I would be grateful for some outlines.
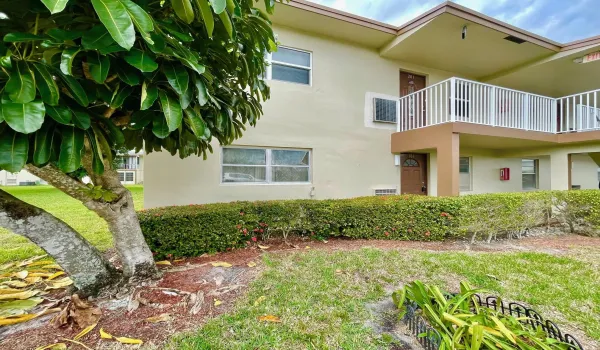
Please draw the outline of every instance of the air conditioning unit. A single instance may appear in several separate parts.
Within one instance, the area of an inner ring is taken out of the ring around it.
[[[379,98],[373,98],[373,119],[375,122],[396,123],[397,121],[397,101],[395,100]]]

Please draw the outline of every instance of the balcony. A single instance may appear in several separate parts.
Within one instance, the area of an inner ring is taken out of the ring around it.
[[[555,98],[533,94],[501,87],[458,78],[451,78],[400,98],[398,104],[397,131],[402,132],[441,124],[458,122],[555,134],[600,130],[600,89],[564,97]]]

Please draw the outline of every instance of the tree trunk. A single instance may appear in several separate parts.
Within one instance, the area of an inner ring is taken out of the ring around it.
[[[105,202],[101,200],[94,200],[85,194],[87,187],[78,181],[69,177],[51,164],[41,168],[28,165],[27,170],[74,198],[78,199],[89,209],[93,211],[106,221],[111,232],[116,250],[121,260],[125,277],[150,278],[158,275],[152,254],[143,236],[134,206],[133,198],[129,190],[120,183],[117,171],[107,167],[102,175],[96,175],[89,171],[93,184],[111,192],[118,196],[114,202]],[[91,169],[91,158],[84,156],[84,168]]]
[[[118,276],[115,270],[103,258],[98,250],[94,247],[77,232],[61,220],[41,209],[24,202],[0,189],[0,226],[6,228],[15,233],[24,236],[40,247],[48,254],[54,258],[57,262],[72,278],[76,287],[84,294],[94,294],[101,288],[115,281]]]

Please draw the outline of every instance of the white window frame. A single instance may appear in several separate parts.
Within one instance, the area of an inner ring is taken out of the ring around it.
[[[460,159],[464,159],[464,158],[468,159],[469,165],[469,189],[466,189],[460,188],[460,182],[459,185],[459,191],[462,192],[468,192],[473,191],[473,166],[472,157],[468,156],[460,156],[459,159],[459,177],[460,175]]]
[[[120,170],[116,171],[120,174],[123,174],[123,181],[122,181],[119,179],[120,182],[124,184],[135,184],[136,182],[136,174],[135,170],[126,170],[122,169],[124,170]],[[128,181],[127,179],[127,175],[128,173],[132,174],[133,179],[132,181]]]
[[[312,72],[313,68],[313,53],[310,51],[295,48],[281,45],[277,47],[309,54],[310,67],[278,61],[273,60],[272,53],[267,53],[267,61],[268,65],[267,67],[266,76],[267,80],[274,80],[294,84],[306,86],[312,86],[313,82],[313,76]],[[305,84],[301,83],[282,80],[272,78],[272,66],[274,63],[279,65],[306,70],[308,70],[309,74],[309,84]]]
[[[531,191],[538,190],[539,188],[539,159],[527,158],[523,158],[521,161],[521,172],[522,176],[521,178],[522,190],[525,191]],[[535,175],[535,187],[531,188],[524,188],[523,185],[523,175]],[[528,172],[529,173],[523,172],[523,168],[522,161],[525,160],[533,160],[534,162],[534,173]]]
[[[252,146],[229,146],[221,148],[220,161],[220,184],[227,186],[269,185],[312,185],[313,155],[312,149],[298,148],[259,147]],[[256,149],[265,150],[266,156],[266,165],[264,165],[266,169],[265,181],[259,182],[224,182],[223,179],[224,175],[223,166],[258,167],[263,165],[223,164],[224,149],[228,148],[251,149]],[[301,165],[271,165],[272,155],[273,150],[296,151],[308,151],[309,157],[309,164],[305,166]],[[304,167],[308,168],[308,182],[274,182],[272,179],[272,169],[275,167]]]

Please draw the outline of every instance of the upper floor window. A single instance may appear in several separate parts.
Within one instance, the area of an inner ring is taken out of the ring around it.
[[[522,159],[522,186],[523,190],[530,190],[539,188],[538,181],[539,168],[539,164],[538,160],[534,159]]]
[[[277,51],[272,53],[270,56],[270,65],[268,69],[268,78],[275,80],[285,81],[300,84],[311,85],[312,75],[312,55],[310,52],[279,46]]]
[[[310,150],[294,149],[247,148],[235,147],[223,148],[222,163],[222,183],[310,183],[310,160],[311,154]]]

